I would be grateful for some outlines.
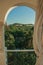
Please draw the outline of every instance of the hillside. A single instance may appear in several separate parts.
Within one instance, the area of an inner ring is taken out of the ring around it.
[[[33,34],[34,26],[31,24],[20,24],[16,23],[14,24],[5,26],[5,42],[8,49],[26,49],[33,48],[32,44],[33,44],[32,40],[33,38]]]

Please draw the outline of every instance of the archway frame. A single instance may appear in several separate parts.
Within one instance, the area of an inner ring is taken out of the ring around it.
[[[30,0],[32,1],[28,0],[24,0],[26,1],[22,0],[23,1],[20,0],[16,1],[18,0],[6,0],[8,1],[4,0],[3,3],[1,0],[0,5],[1,5],[0,12],[1,13],[0,20],[0,25],[1,33],[0,34],[1,36],[0,41],[1,39],[0,48],[1,53],[0,51],[1,54],[0,55],[3,59],[2,58],[0,65],[6,65],[5,60],[5,52],[4,45],[6,44],[3,43],[4,41],[4,20],[6,13],[8,10],[10,8],[14,6],[24,6],[22,5],[27,6],[33,8],[36,12],[36,16],[37,16],[35,21],[36,21],[38,20],[39,16],[39,11],[38,4],[38,0]],[[38,22],[35,22],[35,28],[36,28],[38,24],[36,23]],[[3,35],[2,33],[3,31]],[[1,59],[1,58],[0,57],[0,59]],[[3,41],[2,41],[2,40],[3,40]]]
[[[34,7],[32,3],[29,3],[29,4],[26,2],[19,2],[21,3],[17,3],[9,8],[8,6],[8,9],[5,13],[4,23],[5,25],[6,19],[7,17],[10,12],[10,11],[19,6],[26,6],[32,8],[36,13],[37,18],[36,16],[35,19],[35,24],[37,24],[36,21],[38,16],[37,12],[38,14],[38,10],[36,6]]]

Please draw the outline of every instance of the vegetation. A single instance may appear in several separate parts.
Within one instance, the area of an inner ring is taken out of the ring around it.
[[[20,24],[16,23],[11,25],[5,26],[5,46],[8,47],[6,48],[11,50],[12,48],[12,50],[19,49],[33,49],[33,37],[34,25],[32,24]],[[36,56],[34,52],[28,53],[30,52],[19,52],[21,53],[16,52],[14,53],[8,53],[8,65],[34,65],[36,60]]]

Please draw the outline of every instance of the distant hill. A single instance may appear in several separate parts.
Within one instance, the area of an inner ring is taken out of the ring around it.
[[[9,26],[13,25],[18,26],[26,26],[24,25],[29,26],[34,26],[34,24],[25,24],[17,23],[13,23],[15,24],[6,25]]]
[[[18,30],[16,29],[21,30],[24,31],[22,30],[27,31],[28,31],[33,28],[34,28],[34,24],[25,24],[15,23],[13,24],[7,25],[6,23],[5,27],[9,30],[10,29],[15,29]]]

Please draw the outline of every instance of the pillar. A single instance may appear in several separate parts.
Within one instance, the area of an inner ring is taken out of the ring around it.
[[[37,57],[36,64],[34,65],[43,65],[43,0],[38,0],[38,19],[37,17],[36,23],[34,29],[34,47]]]
[[[5,51],[4,46],[5,48],[4,43],[4,26],[3,22],[0,22],[0,65],[6,65],[5,58]]]

